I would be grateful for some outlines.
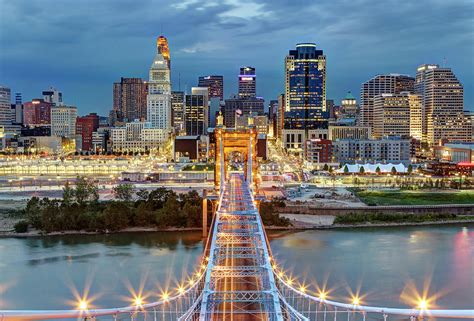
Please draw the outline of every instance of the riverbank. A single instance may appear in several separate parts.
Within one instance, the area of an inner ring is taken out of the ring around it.
[[[470,219],[437,221],[416,222],[372,223],[368,222],[357,224],[340,224],[316,225],[295,220],[291,220],[292,226],[266,226],[265,229],[271,231],[294,231],[317,230],[340,229],[367,228],[403,227],[420,226],[450,225],[463,224],[474,224],[474,216]],[[166,228],[136,227],[132,227],[117,231],[87,231],[83,230],[75,231],[59,231],[47,233],[36,230],[31,230],[25,233],[17,233],[13,231],[0,231],[0,238],[33,238],[47,236],[83,235],[110,235],[132,233],[142,233],[155,232],[159,233],[188,232],[193,232],[202,231],[202,228],[176,228],[174,227]]]

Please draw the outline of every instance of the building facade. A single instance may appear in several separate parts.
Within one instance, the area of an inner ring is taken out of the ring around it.
[[[86,151],[94,151],[93,140],[93,134],[99,127],[99,116],[95,113],[89,113],[91,114],[81,117],[77,117],[76,126],[76,134],[82,137],[82,143],[81,150]]]
[[[423,123],[422,127],[423,135],[423,141],[431,146],[437,144],[442,140],[447,140],[451,142],[467,142],[471,141],[472,135],[472,126],[470,118],[464,112],[464,103],[463,86],[454,74],[450,68],[441,68],[437,65],[425,65],[418,66],[417,71],[415,89],[416,93],[420,95],[422,100],[422,111]]]
[[[362,84],[361,90],[359,123],[363,126],[367,126],[371,127],[373,132],[374,118],[374,98],[379,95],[386,94],[399,94],[402,92],[407,92],[414,93],[414,83],[415,79],[407,75],[393,74],[387,75],[378,75]]]
[[[172,91],[171,95],[172,119],[171,123],[175,133],[179,136],[185,132],[184,122],[185,116],[185,93],[182,91]]]
[[[412,137],[421,140],[421,124],[422,120],[421,113],[421,96],[405,92],[398,94],[382,94],[374,97],[374,104],[373,115],[374,119],[373,124],[373,134],[374,138],[381,138],[385,136],[399,136]]]
[[[76,106],[57,105],[51,107],[51,135],[56,136],[68,138],[74,138],[76,134],[77,108]]]
[[[147,91],[148,85],[142,78],[123,78],[123,76],[119,82],[114,83],[113,88],[113,110],[115,113],[118,122],[123,122],[132,121],[136,119],[143,120],[147,117]]]
[[[51,125],[51,108],[52,104],[44,101],[43,99],[34,99],[30,102],[25,102],[23,108],[23,119],[24,125],[28,126],[32,126]]]
[[[304,157],[305,163],[308,167],[308,165],[313,166],[317,164],[326,164],[332,162],[332,144],[331,140],[323,139],[309,139],[305,142],[304,151]]]
[[[208,111],[207,96],[201,91],[197,90],[193,90],[193,93],[190,95],[186,95],[185,100],[185,132],[187,136],[205,135],[207,132],[208,115]],[[204,88],[202,87],[196,87],[199,88]]]
[[[371,127],[359,126],[349,126],[333,125],[329,125],[328,130],[328,138],[333,141],[338,140],[345,140],[349,139],[360,140],[367,140],[372,138],[371,131]]]
[[[252,97],[254,98],[234,98],[226,99],[224,107],[223,106],[224,125],[229,128],[235,128],[236,122],[236,117],[240,117],[242,116],[251,114],[262,115],[264,114],[264,100],[260,98]]]
[[[240,73],[238,79],[238,98],[256,98],[256,70],[252,67],[247,66],[240,68]]]
[[[147,121],[150,122],[153,127],[170,131],[172,130],[171,123],[171,93],[170,70],[166,56],[161,53],[162,49],[158,46],[158,49],[150,69],[149,76],[147,102]]]
[[[0,87],[0,126],[3,125],[11,125],[12,121],[11,112],[11,89],[7,87],[1,86]]]
[[[208,87],[209,99],[217,97],[221,100],[225,99],[224,98],[224,81],[223,76],[215,75],[211,75],[207,76],[200,76],[198,80],[198,87]]]
[[[63,97],[62,92],[61,92],[53,87],[50,87],[50,88],[42,92],[43,97],[44,101],[45,101],[52,104],[52,105],[57,106],[63,105]]]
[[[333,141],[333,150],[335,162],[343,163],[364,163],[368,162],[373,163],[379,162],[388,163],[393,163],[397,162],[406,163],[410,163],[410,140],[392,137],[376,140],[351,140],[353,139]]]

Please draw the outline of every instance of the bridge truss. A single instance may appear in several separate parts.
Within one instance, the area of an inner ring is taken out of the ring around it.
[[[21,320],[79,319],[90,320],[177,320],[181,321],[190,320],[196,321],[219,320],[297,320],[314,321],[361,320],[382,320],[451,319],[474,319],[474,310],[431,310],[427,308],[419,309],[407,309],[364,306],[357,301],[349,303],[331,301],[323,294],[316,295],[309,292],[290,278],[286,277],[282,269],[272,260],[271,251],[256,204],[251,186],[241,174],[231,173],[229,179],[221,187],[218,210],[214,216],[200,268],[174,292],[162,294],[160,300],[150,303],[144,303],[137,299],[134,305],[120,308],[102,309],[89,309],[85,305],[75,310],[0,310],[0,321]]]

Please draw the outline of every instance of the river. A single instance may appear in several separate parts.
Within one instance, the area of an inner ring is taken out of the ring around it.
[[[364,304],[398,307],[412,307],[415,289],[419,292],[429,288],[428,295],[436,295],[435,308],[474,308],[474,224],[454,225],[319,230],[296,232],[269,232],[273,254],[281,266],[285,267],[287,274],[295,276],[312,290],[325,284],[331,298],[343,301],[349,301],[350,294],[359,292]],[[93,300],[92,307],[107,307],[128,305],[133,293],[141,293],[149,301],[154,299],[159,292],[171,289],[193,269],[203,249],[203,243],[199,232],[137,233],[106,235],[79,235],[21,238],[0,238],[0,309],[59,309],[76,306],[75,296],[87,293]]]

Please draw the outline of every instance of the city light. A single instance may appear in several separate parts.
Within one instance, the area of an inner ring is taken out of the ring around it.
[[[352,302],[353,305],[359,305],[360,303],[360,299],[357,297],[353,297]]]
[[[143,298],[142,300],[141,296],[138,296],[134,298],[134,302],[133,300],[135,306],[137,307],[141,307],[143,304]]]
[[[320,299],[324,301],[324,299],[325,301],[327,297],[327,293],[325,292],[320,292],[318,296],[319,298]]]

